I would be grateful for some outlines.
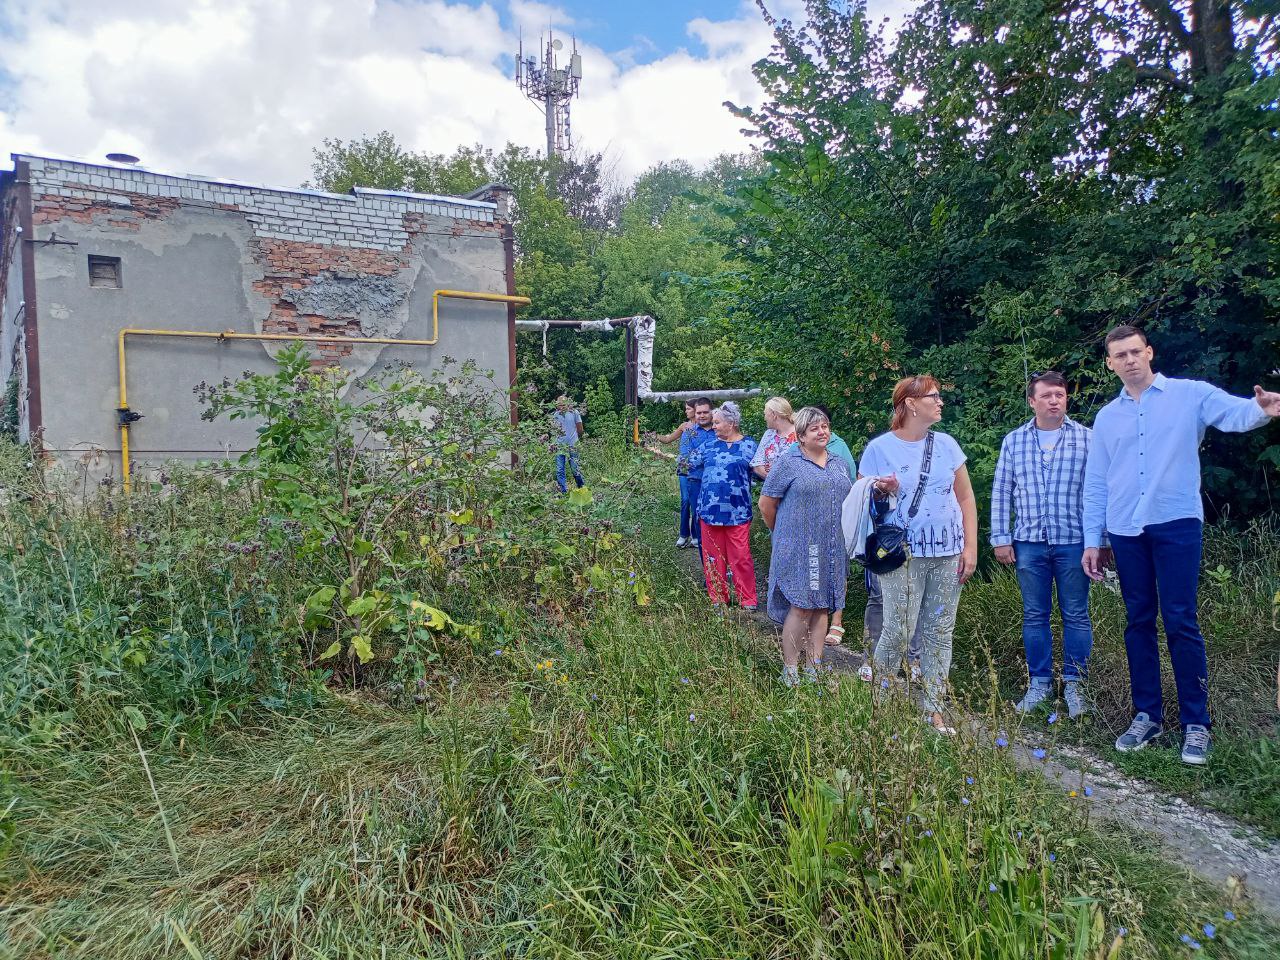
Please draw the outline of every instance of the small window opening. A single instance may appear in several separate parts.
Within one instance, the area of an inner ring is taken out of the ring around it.
[[[117,257],[112,257],[89,255],[88,260],[90,287],[107,288],[114,288],[118,289],[122,287],[121,276],[121,260]]]

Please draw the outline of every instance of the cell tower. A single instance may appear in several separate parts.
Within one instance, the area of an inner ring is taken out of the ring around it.
[[[572,50],[566,67],[557,67],[557,54],[563,50],[564,43],[549,33],[543,46],[543,58],[541,62],[534,56],[525,57],[521,38],[515,76],[517,84],[528,98],[540,104],[545,116],[547,158],[568,153],[572,146],[570,119],[570,100],[577,95],[582,75],[582,59],[576,48],[576,38],[572,40]]]

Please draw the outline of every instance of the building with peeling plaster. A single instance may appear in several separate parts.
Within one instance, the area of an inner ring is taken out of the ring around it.
[[[0,353],[21,440],[37,437],[47,452],[64,460],[81,459],[97,473],[120,475],[121,419],[142,415],[127,428],[130,460],[136,467],[176,459],[234,456],[253,444],[254,423],[202,420],[195,385],[273,369],[272,355],[286,344],[246,339],[133,336],[127,337],[127,411],[120,411],[119,331],[147,329],[343,338],[311,345],[317,364],[339,363],[361,376],[406,360],[425,373],[441,368],[445,359],[473,360],[492,375],[495,390],[507,390],[515,376],[514,304],[449,298],[439,299],[438,338],[434,345],[362,344],[361,339],[433,340],[433,295],[442,289],[508,296],[515,293],[509,191],[493,185],[466,198],[356,189],[347,195],[275,188],[158,172],[127,163],[96,163],[15,153],[14,170],[0,175]]]

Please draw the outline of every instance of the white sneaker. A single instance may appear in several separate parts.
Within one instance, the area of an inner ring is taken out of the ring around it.
[[[870,683],[874,677],[873,668],[870,663],[864,662],[857,672],[860,680]]]
[[[687,538],[682,536],[677,538],[675,542],[675,547],[678,549],[682,549],[686,547],[689,542]]]
[[[1015,711],[1021,714],[1030,713],[1051,697],[1052,691],[1051,683],[1045,680],[1032,678],[1023,699],[1014,706]]]

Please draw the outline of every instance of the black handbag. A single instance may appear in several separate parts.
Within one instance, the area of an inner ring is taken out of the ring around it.
[[[905,526],[891,522],[887,518],[890,512],[887,498],[878,500],[873,494],[871,500],[871,514],[873,529],[867,538],[865,555],[862,559],[864,567],[874,575],[882,575],[901,567],[909,557],[908,531]],[[927,434],[919,481],[908,511],[908,519],[914,518],[922,501],[931,467],[935,434],[931,431]]]

